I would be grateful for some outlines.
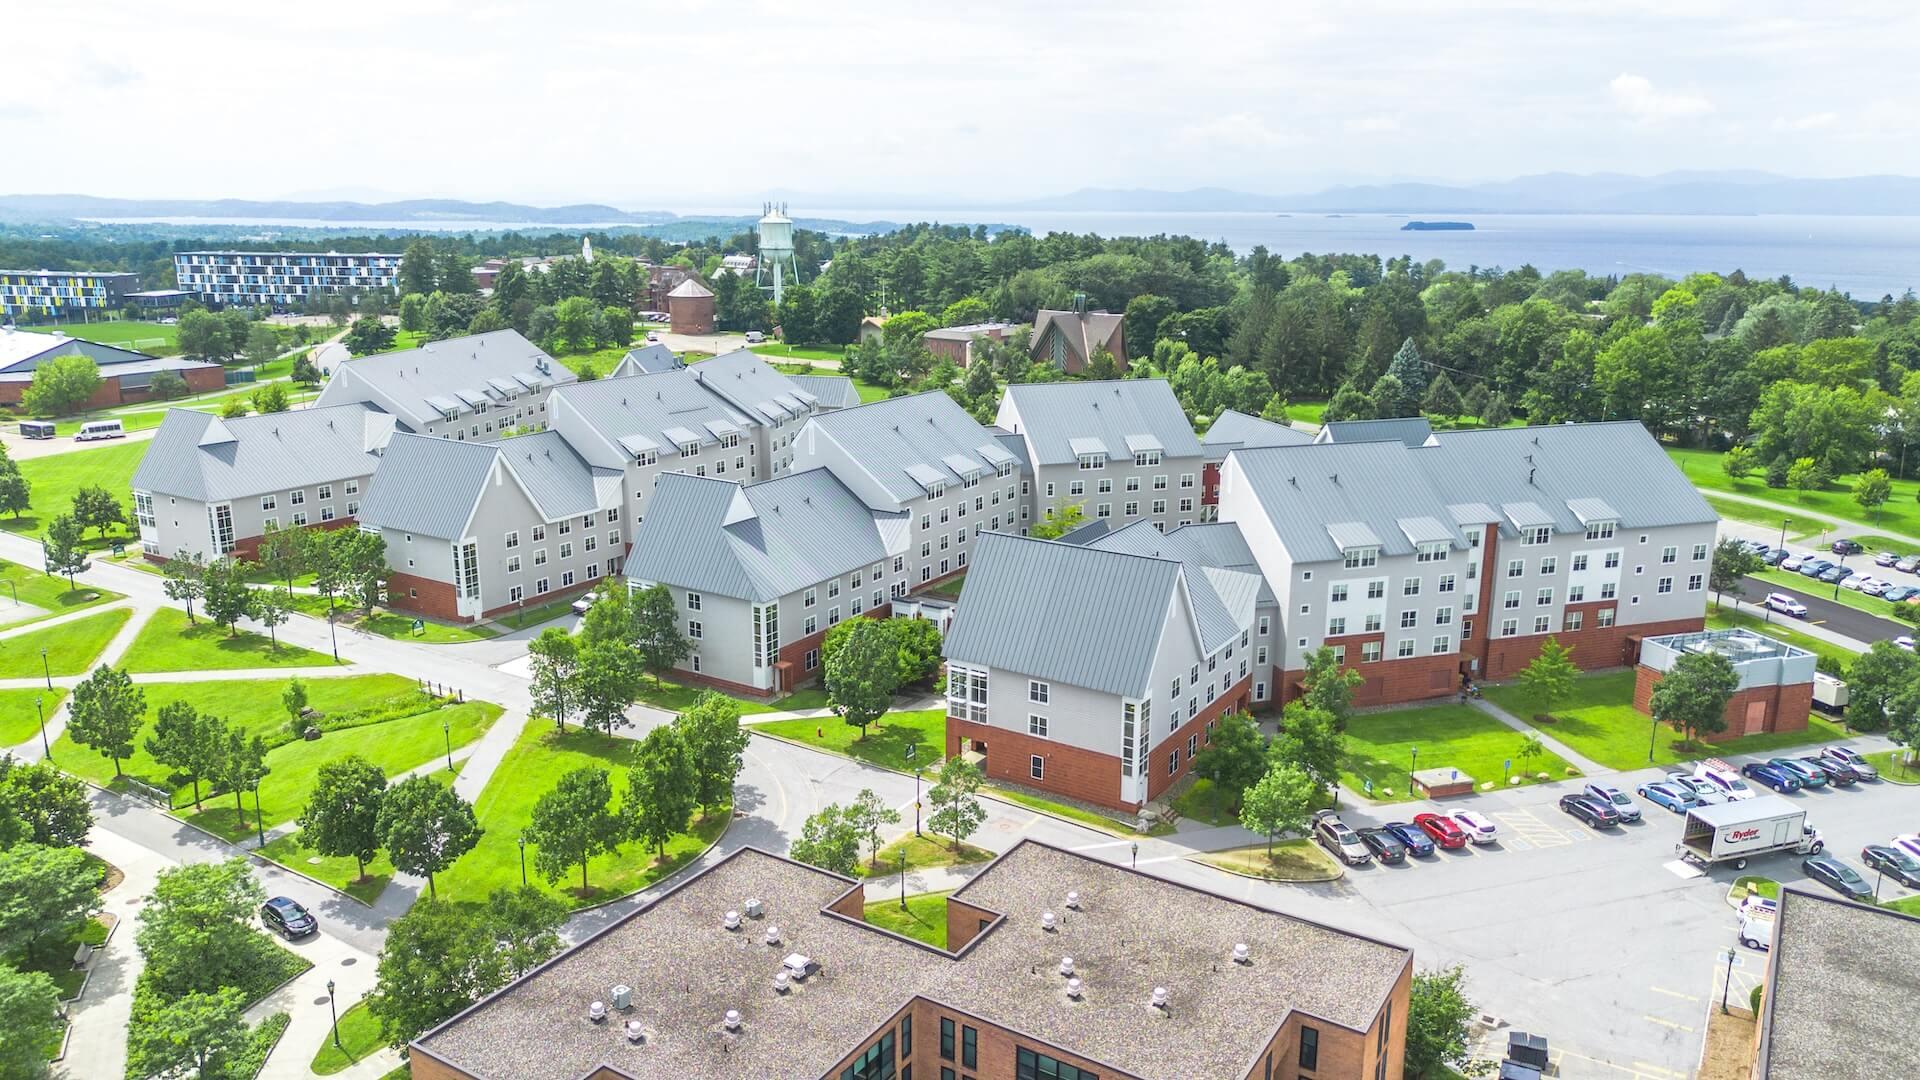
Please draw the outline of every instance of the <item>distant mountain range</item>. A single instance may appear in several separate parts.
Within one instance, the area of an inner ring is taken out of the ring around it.
[[[1060,196],[992,205],[1000,210],[1211,212],[1544,213],[1920,215],[1920,177],[1874,176],[1830,179],[1800,179],[1753,171],[1673,172],[1647,177],[1607,173],[1586,175],[1551,173],[1475,185],[1416,183],[1340,186],[1313,193],[1273,196],[1216,188],[1179,191],[1084,189]]]
[[[462,221],[569,225],[592,224],[657,224],[677,220],[676,215],[662,211],[630,212],[599,204],[540,207],[504,202],[477,203],[451,199],[419,199],[372,203],[345,201],[172,200],[105,198],[82,195],[0,195],[0,220],[51,221],[93,218],[194,218],[312,220],[349,225],[364,222],[410,222],[439,225]]]

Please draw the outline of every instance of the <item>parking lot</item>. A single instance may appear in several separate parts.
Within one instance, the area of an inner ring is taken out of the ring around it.
[[[1725,899],[1735,877],[1750,873],[1821,891],[1800,869],[1800,856],[1774,855],[1754,859],[1744,872],[1725,867],[1705,874],[1675,858],[1682,817],[1641,799],[1641,822],[1591,830],[1558,809],[1557,799],[1581,786],[1573,781],[1516,791],[1489,793],[1436,806],[1416,804],[1341,812],[1355,829],[1409,819],[1420,810],[1474,809],[1494,820],[1503,835],[1498,844],[1443,851],[1399,865],[1350,867],[1343,879],[1314,889],[1313,915],[1415,946],[1424,966],[1466,963],[1479,1007],[1515,1027],[1548,1035],[1564,1076],[1681,1078],[1697,1065],[1708,1009],[1717,1006],[1728,946],[1737,952],[1729,998],[1740,1002],[1764,973],[1766,955],[1737,946],[1735,912]],[[1833,854],[1875,880],[1858,859],[1861,846],[1913,830],[1920,821],[1920,788],[1881,782],[1840,789],[1824,788],[1783,796],[1805,807]],[[1647,770],[1605,778],[1628,792],[1662,773]],[[1888,878],[1882,899],[1911,894]]]
[[[1802,587],[1792,587],[1753,577],[1742,578],[1743,598],[1758,604],[1771,592],[1789,592],[1808,608],[1807,621],[1820,624],[1856,640],[1870,642],[1915,634],[1914,625],[1878,616],[1832,600],[1833,587],[1808,580]],[[1880,576],[1903,581],[1911,577],[1894,571],[1883,571]],[[1920,577],[1913,577],[1909,584],[1920,584]],[[1790,624],[1796,620],[1781,616]]]

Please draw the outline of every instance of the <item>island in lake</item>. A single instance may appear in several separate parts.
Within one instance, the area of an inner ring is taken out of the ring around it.
[[[1475,227],[1472,223],[1460,221],[1423,221],[1416,220],[1408,222],[1401,227],[1402,231],[1472,231]]]

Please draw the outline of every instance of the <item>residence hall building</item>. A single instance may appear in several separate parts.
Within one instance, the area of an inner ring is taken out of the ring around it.
[[[18,404],[33,381],[35,370],[42,364],[61,356],[80,355],[91,359],[98,368],[101,383],[83,406],[84,410],[152,400],[152,377],[162,372],[172,372],[183,380],[189,393],[211,392],[224,386],[225,372],[219,365],[172,357],[160,357],[68,336],[63,333],[36,333],[8,327],[0,327],[0,404]]]
[[[96,317],[98,313],[117,311],[126,305],[126,297],[137,289],[140,277],[135,273],[117,272],[0,269],[0,315],[30,321],[50,321]]]
[[[1911,1058],[1915,986],[1911,958],[1920,946],[1920,918],[1888,908],[1850,902],[1835,896],[1789,887],[1782,889],[1771,945],[1764,960],[1767,970],[1756,1035],[1752,1075],[1755,1080],[1829,1080],[1894,1076],[1906,1070],[1896,1063]]]
[[[1091,545],[991,534],[983,536],[945,643],[948,681],[947,755],[978,754],[986,776],[1109,807],[1136,811],[1184,776],[1220,714],[1251,708],[1253,627],[1262,584],[1260,575]]]
[[[623,517],[621,471],[589,465],[559,433],[548,431],[485,444],[399,433],[388,444],[359,517],[359,528],[383,535],[390,574],[387,587],[390,605],[456,622],[487,618],[585,588],[607,575],[617,574],[627,552],[628,523]]]
[[[894,579],[898,595],[965,572],[977,539],[985,532],[1014,531],[1021,527],[1023,470],[1018,438],[1009,435],[997,436],[972,418],[946,392],[936,390],[815,414],[794,443],[794,470],[825,466],[872,511],[906,514],[912,530],[902,564],[905,580]]]
[[[947,948],[916,941],[864,922],[861,882],[747,847],[739,849],[412,1042],[408,1058],[413,1080],[684,1080],[692,1078],[1079,1080],[1397,1080],[1402,1076],[1412,951],[1024,839],[954,892],[947,904]]]
[[[922,334],[922,343],[933,356],[946,359],[963,368],[972,362],[976,340],[985,339],[1004,343],[1012,329],[1012,324],[1004,322],[987,322],[938,328]]]
[[[343,527],[355,522],[395,427],[393,417],[359,402],[231,419],[193,410],[169,409],[134,474],[132,484],[136,523],[144,556],[156,562],[185,552],[210,560],[229,554],[253,559],[266,528]]]
[[[1205,460],[1201,483],[1201,503],[1203,520],[1212,520],[1217,514],[1220,466],[1233,450],[1277,446],[1304,445],[1314,441],[1314,435],[1296,429],[1287,424],[1277,423],[1224,408],[1200,439]]]
[[[393,290],[402,255],[377,253],[217,251],[193,251],[174,254],[176,280],[180,289],[194,293],[203,302],[221,305],[265,306],[284,310],[302,305],[315,296],[354,291]]]
[[[624,474],[625,505],[633,523],[643,521],[658,477],[675,472],[753,483],[780,475],[793,468],[795,440],[816,406],[813,395],[748,351],[741,350],[684,368],[573,384],[554,393],[550,406],[551,424],[583,459],[595,467],[620,470]]]
[[[315,403],[316,407],[355,402],[370,404],[394,416],[402,431],[463,441],[492,441],[511,431],[548,428],[547,399],[553,388],[576,382],[575,375],[512,329],[435,341],[415,349],[356,357],[340,362]]]
[[[1113,358],[1117,369],[1126,370],[1128,363],[1124,338],[1124,315],[1102,311],[1089,312],[1084,309],[1085,297],[1076,297],[1074,310],[1041,310],[1037,312],[1029,345],[1031,361],[1048,361],[1067,374],[1079,374],[1087,368],[1096,350],[1105,349]]]
[[[1325,644],[1365,678],[1354,697],[1361,705],[1399,702],[1453,693],[1465,677],[1508,679],[1533,658],[1549,634],[1573,649],[1573,661],[1587,669],[1631,665],[1643,637],[1700,630],[1704,624],[1706,585],[1718,517],[1640,423],[1623,422],[1432,433],[1417,447],[1401,439],[1234,450],[1222,469],[1219,516],[1238,527],[1276,597],[1282,615],[1271,657],[1278,704],[1296,695],[1306,653]]]
[[[633,549],[624,566],[631,589],[667,585],[681,611],[681,630],[694,649],[678,666],[679,677],[739,693],[768,696],[789,691],[818,675],[821,643],[830,627],[854,616],[888,617],[892,598],[904,595],[909,584],[906,555],[912,529],[905,512],[871,510],[827,469],[814,468],[754,484],[671,472],[658,478],[646,519],[635,527]]]
[[[1115,529],[1143,519],[1164,530],[1201,520],[1200,481],[1205,464],[1203,450],[1169,384],[1160,378],[1090,382],[1022,383],[1010,384],[999,405],[995,425],[1021,438],[1032,469],[1030,508],[1032,521],[1045,520],[1079,503],[1087,520],[1107,519]]]

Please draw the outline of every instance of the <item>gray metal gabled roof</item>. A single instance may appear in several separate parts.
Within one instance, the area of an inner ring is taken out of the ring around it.
[[[1230,449],[1307,444],[1313,441],[1314,435],[1227,408],[1216,418],[1199,441],[1211,456],[1223,456]]]
[[[862,402],[857,388],[850,377],[835,375],[797,374],[786,376],[798,389],[812,395],[820,407],[834,409],[856,407]]]
[[[974,448],[974,452],[980,456],[989,466],[996,469],[1001,466],[1014,463],[1016,459],[1013,454],[997,443],[989,442]]]
[[[978,459],[963,453],[944,454],[941,460],[945,466],[963,479],[970,475],[976,475],[986,470]]]
[[[726,480],[670,472],[659,477],[646,517],[634,531],[634,546],[624,569],[627,578],[764,603],[888,559],[905,550],[907,531],[898,527],[906,515],[871,511],[825,468],[815,468],[745,487]]]
[[[681,358],[664,344],[655,343],[628,352],[609,374],[608,378],[617,378],[637,374],[647,374],[678,369],[686,366]]]
[[[365,496],[358,519],[362,525],[450,540],[460,540],[497,460],[501,444],[465,442],[403,433],[393,436]]]
[[[1381,537],[1363,522],[1332,522],[1327,524],[1326,531],[1333,543],[1343,552],[1351,550],[1382,547]]]
[[[1411,450],[1400,442],[1331,443],[1233,450],[1227,460],[1245,474],[1249,491],[1259,500],[1277,536],[1295,562],[1317,562],[1341,558],[1341,550],[1327,530],[1332,523],[1360,524],[1379,539],[1382,555],[1412,555],[1414,548],[1397,525],[1400,518],[1428,517],[1444,524],[1453,520],[1446,503],[1415,459],[1432,449]],[[1465,549],[1467,539],[1456,530],[1450,538],[1455,547]]]
[[[1350,443],[1384,441],[1398,441],[1409,447],[1423,446],[1433,434],[1430,422],[1422,417],[1350,421],[1330,421],[1323,425],[1315,441],[1321,442]]]
[[[703,438],[700,434],[684,426],[675,425],[663,429],[662,433],[673,446],[680,447],[691,445],[697,445],[702,442],[712,440]]]
[[[808,407],[794,394],[799,388],[787,377],[749,349],[739,349],[692,365],[687,369],[709,389],[723,398],[736,409],[753,415],[764,424],[808,413]],[[762,405],[770,401],[782,411],[767,411]]]
[[[1101,439],[1089,436],[1081,436],[1068,439],[1069,448],[1075,459],[1093,455],[1108,456],[1108,447]]]
[[[1153,662],[1183,577],[1181,562],[996,533],[981,534],[943,651],[950,661],[998,668],[1100,692],[1133,697],[1150,693]]]
[[[207,413],[181,409],[169,409],[133,476],[132,486],[138,490],[208,502],[224,501],[373,474],[380,459],[369,451],[367,417],[379,411],[361,403],[306,409],[224,420]]]
[[[968,453],[993,437],[944,391],[938,390],[879,400],[853,408],[815,414],[799,437],[803,445],[813,437],[831,438],[865,468],[896,502],[922,497],[926,487],[908,474],[907,467],[917,463],[931,467],[949,453]],[[957,482],[958,477],[942,473],[942,479]]]
[[[1159,441],[1167,458],[1200,457],[1202,450],[1185,415],[1167,382],[1159,378],[1106,381],[1014,384],[1007,388],[1006,401],[1017,411],[1020,433],[1028,440],[1035,465],[1072,464],[1082,452],[1106,452],[1128,445],[1129,436],[1149,436]],[[1090,450],[1075,449],[1076,445],[1095,447]]]
[[[946,482],[950,479],[946,474],[924,463],[912,463],[905,467],[906,474],[924,489],[930,490],[936,486]]]
[[[503,462],[516,476],[548,521],[584,515],[618,504],[617,489],[610,502],[606,496],[609,478],[618,481],[622,470],[593,467],[578,455],[559,432],[545,431],[498,442]]]
[[[1567,508],[1584,524],[1608,521],[1617,521],[1620,517],[1619,512],[1603,499],[1593,498],[1575,498],[1567,500]]]
[[[1417,545],[1450,541],[1455,534],[1454,530],[1444,525],[1437,519],[1426,516],[1399,519],[1398,525],[1410,543]]]
[[[316,403],[324,406],[365,400],[395,414],[404,423],[414,428],[439,420],[444,409],[428,400],[466,397],[476,405],[489,399],[475,388],[493,378],[511,378],[520,373],[545,371],[545,377],[557,385],[575,382],[575,375],[511,329],[432,342],[416,349],[357,357],[340,364]]]
[[[621,438],[639,434],[663,446],[677,447],[693,440],[695,428],[702,428],[710,420],[726,420],[743,429],[758,422],[703,385],[688,368],[658,373],[577,383],[556,389],[554,410],[570,410],[612,445],[619,445]],[[702,443],[712,443],[712,436],[700,438]],[[680,432],[678,439],[668,432]]]
[[[1550,526],[1554,523],[1554,517],[1537,503],[1530,501],[1519,501],[1501,504],[1500,509],[1504,518],[1510,522],[1515,528],[1520,529]]]
[[[1148,522],[1142,520],[1087,541],[1086,545],[1103,550],[1178,561],[1183,565],[1204,652],[1211,653],[1234,638],[1252,622],[1255,604],[1275,602],[1263,576],[1251,565],[1232,567],[1215,562],[1213,547],[1198,534],[1181,537],[1191,526],[1163,535]]]
[[[1447,509],[1453,521],[1460,526],[1496,524],[1501,518],[1500,514],[1484,502],[1450,503]]]
[[[1533,501],[1549,516],[1556,533],[1584,532],[1585,524],[1569,505],[1572,500],[1592,499],[1614,510],[1623,529],[1715,522],[1719,517],[1647,430],[1637,420],[1596,423],[1442,432],[1435,435],[1434,444],[1411,455],[1449,502],[1481,500],[1497,505]]]

